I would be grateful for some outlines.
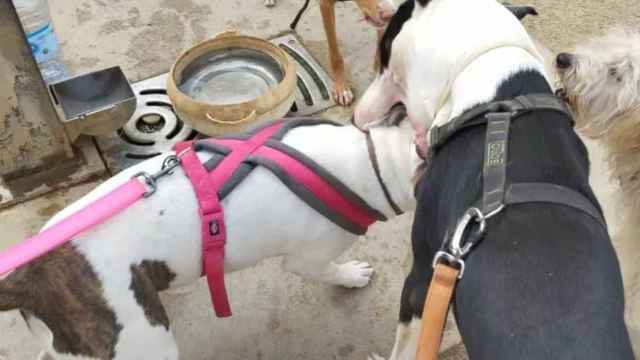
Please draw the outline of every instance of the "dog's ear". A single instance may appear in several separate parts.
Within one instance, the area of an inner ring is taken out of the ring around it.
[[[407,0],[401,4],[393,16],[391,17],[379,44],[379,49],[378,53],[380,57],[380,73],[382,73],[389,65],[393,40],[395,39],[402,29],[404,23],[411,18],[414,7],[414,0]]]
[[[528,15],[538,16],[538,13],[534,7],[530,6],[513,5],[508,3],[503,3],[504,6],[510,11],[520,20],[521,20],[527,16]]]

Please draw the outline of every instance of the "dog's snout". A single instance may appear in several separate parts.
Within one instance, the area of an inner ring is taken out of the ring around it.
[[[563,53],[558,54],[556,58],[556,64],[557,68],[562,69],[566,69],[573,65],[574,56],[572,54],[563,52]]]

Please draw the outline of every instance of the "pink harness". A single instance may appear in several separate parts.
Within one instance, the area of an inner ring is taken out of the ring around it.
[[[359,225],[366,228],[379,219],[345,197],[325,180],[297,159],[285,153],[265,145],[265,142],[284,126],[284,122],[278,122],[261,130],[246,140],[228,139],[208,139],[204,141],[228,147],[231,151],[210,173],[206,170],[193,149],[193,142],[185,142],[177,144],[174,149],[180,154],[182,167],[191,181],[199,203],[199,212],[201,219],[203,272],[207,279],[214,309],[218,317],[227,317],[232,315],[224,282],[224,248],[226,241],[226,231],[223,212],[218,193],[238,168],[249,156],[254,155],[268,159],[277,164],[304,186],[325,204],[329,204],[335,211]]]

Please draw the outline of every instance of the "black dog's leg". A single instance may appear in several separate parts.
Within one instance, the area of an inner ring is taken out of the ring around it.
[[[411,271],[405,280],[401,297],[399,321],[394,348],[389,359],[414,359],[417,348],[417,342],[420,335],[421,319],[428,287],[433,271],[431,265],[431,260],[435,254],[435,250],[426,239],[434,233],[428,230],[424,221],[426,215],[421,206],[417,207],[412,230],[412,239],[414,255],[414,261]]]

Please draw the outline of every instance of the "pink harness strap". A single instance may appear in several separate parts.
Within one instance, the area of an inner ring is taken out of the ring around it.
[[[0,253],[0,275],[11,271],[57,248],[70,241],[78,234],[112,217],[143,197],[147,190],[145,186],[137,178],[133,178],[117,188],[68,217],[34,236]]]
[[[192,147],[192,142],[183,142],[176,145],[174,151],[182,154],[181,163],[184,170],[191,181],[199,204],[199,212],[201,220],[203,271],[207,278],[214,309],[218,317],[225,317],[232,316],[224,281],[224,248],[226,241],[226,230],[223,211],[218,195],[220,189],[247,157],[260,147],[276,132],[282,127],[284,123],[280,122],[263,129],[237,147],[221,161],[219,165],[209,174],[203,166]]]
[[[298,183],[302,185],[321,201],[326,204],[330,204],[332,209],[337,212],[340,216],[347,218],[362,228],[366,228],[377,221],[378,219],[347,199],[329,183],[313,171],[298,160],[283,152],[272,148],[268,146],[261,146],[254,151],[253,155],[269,160],[286,170],[288,175],[292,176]],[[244,140],[226,139],[211,139],[214,143],[223,145],[233,150],[244,145]]]

